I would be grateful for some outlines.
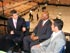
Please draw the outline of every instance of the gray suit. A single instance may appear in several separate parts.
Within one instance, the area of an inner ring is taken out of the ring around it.
[[[60,51],[65,44],[66,44],[65,37],[64,33],[62,32],[58,34],[57,35],[51,42],[51,39],[52,37],[49,39],[41,43],[42,44],[40,48],[38,48],[35,46],[31,48],[31,53],[60,53]],[[35,47],[36,47],[36,48],[35,49]]]

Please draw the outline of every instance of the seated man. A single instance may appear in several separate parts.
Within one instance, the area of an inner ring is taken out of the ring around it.
[[[26,31],[26,23],[24,19],[18,16],[18,14],[16,10],[11,10],[10,15],[11,13],[11,17],[10,17],[7,22],[7,26],[8,34],[10,36],[8,36],[10,40],[15,40],[13,41],[18,42],[22,41],[24,35]]]
[[[34,45],[31,49],[31,53],[60,53],[60,52],[63,47],[64,45],[65,47],[66,42],[64,33],[62,32],[63,22],[62,20],[58,19],[54,19],[52,22],[52,26],[51,27],[53,32],[50,39],[47,40],[37,45]]]
[[[23,43],[24,46],[23,47],[25,51],[25,53],[29,53],[31,47],[34,45],[41,43],[41,42],[50,38],[52,33],[51,26],[51,21],[49,19],[49,13],[47,11],[43,11],[45,12],[42,12],[42,18],[39,22],[38,24],[31,35],[29,36],[24,37],[23,41],[24,45]]]

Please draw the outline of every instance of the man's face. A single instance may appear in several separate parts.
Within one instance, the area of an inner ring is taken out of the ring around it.
[[[18,18],[18,14],[16,13],[12,15],[12,18],[17,19]]]
[[[42,14],[42,18],[43,20],[47,20],[49,17],[48,13],[43,12]]]

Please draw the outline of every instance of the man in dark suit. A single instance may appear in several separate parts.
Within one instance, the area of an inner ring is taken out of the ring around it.
[[[36,27],[31,35],[29,36],[24,37],[23,41],[24,47],[24,49],[25,53],[29,53],[31,47],[34,45],[41,43],[41,42],[50,38],[52,32],[51,29],[51,21],[49,19],[49,13],[45,11],[43,12],[42,13],[42,19],[41,19]]]
[[[11,13],[11,17],[8,19],[7,24],[8,36],[9,34],[8,38],[9,36],[9,39],[14,40],[16,42],[22,41],[24,35],[26,31],[26,23],[24,19],[18,16],[18,14],[16,10],[13,10],[9,13]]]

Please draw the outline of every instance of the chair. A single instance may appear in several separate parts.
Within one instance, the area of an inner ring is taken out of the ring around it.
[[[30,34],[29,29],[30,31],[30,21],[26,21],[26,26],[27,28],[26,35],[29,35]]]
[[[63,46],[60,52],[61,53],[65,53],[66,46]]]
[[[30,29],[30,21],[26,21],[26,25],[27,29]]]

